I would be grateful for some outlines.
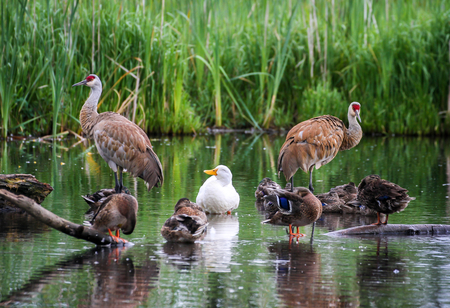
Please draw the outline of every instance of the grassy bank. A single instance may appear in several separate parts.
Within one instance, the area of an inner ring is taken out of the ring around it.
[[[19,0],[1,2],[0,104],[2,134],[33,135],[57,134],[67,130],[80,131],[78,117],[81,107],[88,95],[88,89],[71,88],[72,84],[81,80],[89,73],[96,73],[103,80],[104,92],[100,112],[111,110],[122,112],[150,133],[189,133],[213,126],[224,127],[287,128],[300,121],[322,114],[332,114],[345,119],[349,102],[358,100],[362,105],[363,128],[365,132],[408,134],[442,134],[450,132],[441,113],[447,110],[449,75],[450,2],[408,0],[386,1],[351,1],[339,0],[317,1],[220,1],[81,1]]]

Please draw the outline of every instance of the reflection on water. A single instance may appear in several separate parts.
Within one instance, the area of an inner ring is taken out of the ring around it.
[[[323,213],[321,217],[316,222],[316,226],[326,228],[329,232],[337,230],[349,228],[357,226],[368,225],[377,222],[376,216],[369,216],[357,214],[347,214],[327,213]]]
[[[201,244],[197,243],[184,243],[166,242],[163,247],[163,252],[170,263],[176,266],[181,269],[188,269],[192,266],[199,264],[203,257],[202,255]]]
[[[358,303],[357,299],[338,295],[336,288],[330,278],[321,273],[322,262],[321,255],[314,250],[313,246],[305,243],[294,244],[290,245],[288,241],[284,242],[274,243],[269,246],[268,250],[276,256],[275,269],[278,295],[286,306],[291,307],[358,307]]]
[[[231,215],[208,215],[208,232],[203,241],[203,251],[205,258],[205,262],[208,269],[213,272],[230,272],[230,264],[232,260],[233,252],[238,240],[239,226],[239,221],[237,216]]]
[[[50,230],[51,228],[26,213],[14,212],[8,212],[4,213],[0,213],[0,242],[3,239],[14,241],[21,240],[26,241],[31,239],[35,235],[42,232]]]
[[[46,285],[53,285],[57,287],[66,281],[71,280],[71,276],[76,276],[76,271],[85,271],[86,269],[92,272],[92,276],[87,280],[78,282],[89,286],[86,295],[79,299],[78,307],[135,307],[146,300],[149,294],[150,289],[154,287],[153,283],[158,276],[159,272],[156,262],[152,261],[148,261],[144,264],[139,266],[135,266],[130,258],[121,256],[127,248],[123,247],[115,248],[102,247],[92,249],[82,254],[76,255],[51,267],[40,270],[21,288],[9,295],[8,298],[3,300],[0,305],[14,304],[21,302],[29,302],[41,292]]]
[[[66,306],[70,307],[111,306],[116,302],[121,306],[168,307],[243,307],[346,306],[381,307],[426,306],[441,307],[450,306],[450,283],[448,254],[450,247],[448,237],[331,238],[322,234],[334,230],[373,223],[377,217],[328,214],[322,216],[316,225],[313,246],[309,245],[308,237],[290,245],[284,228],[261,225],[265,215],[256,208],[254,193],[260,180],[268,176],[284,187],[286,179],[277,177],[276,164],[279,150],[285,135],[259,135],[229,134],[152,139],[152,143],[163,165],[165,180],[164,186],[147,192],[143,181],[125,174],[124,182],[139,202],[136,230],[128,238],[136,245],[126,250],[92,249],[92,245],[53,230],[23,214],[0,214],[0,300],[16,306]],[[353,181],[357,183],[367,175],[375,173],[408,189],[410,195],[416,198],[406,210],[389,218],[389,222],[415,224],[425,223],[450,224],[450,142],[444,139],[391,137],[375,138],[364,136],[360,144],[352,150],[339,153],[333,161],[313,173],[317,193],[326,192],[332,187]],[[51,184],[55,189],[41,205],[57,214],[76,223],[82,223],[88,206],[80,196],[114,186],[112,172],[91,143],[72,145],[77,141],[67,140],[53,143],[25,142],[0,143],[0,164],[2,173],[32,173],[38,180]],[[233,184],[241,198],[240,206],[232,216],[209,216],[209,234],[204,240],[193,245],[167,243],[160,234],[161,225],[173,214],[173,206],[182,196],[194,200],[200,187],[208,177],[203,171],[219,164],[228,165],[233,173]],[[308,185],[308,174],[298,171],[294,181],[300,185]],[[302,232],[310,234],[311,226],[306,226]]]

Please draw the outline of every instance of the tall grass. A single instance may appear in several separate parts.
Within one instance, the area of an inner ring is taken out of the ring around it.
[[[368,133],[423,134],[448,134],[450,130],[443,116],[447,109],[450,24],[450,3],[446,1],[402,0],[390,1],[314,1],[263,1],[247,0],[236,2],[207,0],[181,1],[77,1],[24,0],[1,2],[1,74],[0,91],[2,135],[13,134],[55,135],[66,130],[80,131],[78,120],[79,113],[88,93],[69,87],[91,73],[96,73],[103,80],[105,93],[99,111],[120,111],[150,133],[170,133],[181,134],[201,131],[210,126],[223,127],[288,128],[300,121],[322,114],[332,114],[344,119],[350,101],[359,101],[362,105],[363,130]]]

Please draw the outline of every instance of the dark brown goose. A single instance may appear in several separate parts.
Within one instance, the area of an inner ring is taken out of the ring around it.
[[[407,194],[407,189],[403,188],[396,184],[380,178],[378,175],[368,175],[359,183],[358,190],[357,201],[369,208],[377,212],[377,222],[373,225],[378,225],[382,224],[380,217],[380,213],[387,214],[383,224],[387,224],[389,214],[403,211],[408,206],[409,202],[415,199]]]
[[[86,79],[72,86],[84,85],[90,87],[91,91],[89,96],[82,108],[80,114],[80,122],[84,133],[86,134],[87,138],[94,139],[97,149],[102,158],[106,161],[114,173],[115,179],[115,189],[117,193],[121,192],[123,187],[122,172],[126,171],[130,172],[133,176],[142,178],[146,183],[148,190],[155,186],[163,185],[163,178],[162,167],[157,155],[153,150],[151,143],[148,137],[140,127],[123,116],[114,112],[105,112],[98,115],[97,107],[102,91],[102,83],[98,76],[90,74]]]
[[[186,198],[181,198],[175,206],[174,213],[164,224],[161,229],[162,236],[169,242],[182,242],[193,243],[198,240],[202,240],[206,235],[207,227],[208,223],[206,214],[200,206],[192,202]]]
[[[340,151],[351,149],[359,143],[362,137],[362,130],[357,120],[361,122],[360,115],[360,103],[354,102],[349,105],[348,114],[349,128],[346,128],[343,121],[331,115],[326,115],[313,118],[302,122],[293,127],[287,134],[285,143],[282,145],[278,159],[278,173],[283,172],[287,181],[291,181],[291,186],[293,189],[293,176],[299,168],[305,172],[310,174],[309,187],[310,191],[313,192],[312,177],[313,168],[319,169],[322,166],[330,162],[337,154]]]

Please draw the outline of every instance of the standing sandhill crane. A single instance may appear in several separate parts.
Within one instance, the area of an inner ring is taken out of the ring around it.
[[[349,107],[348,112],[349,128],[347,129],[341,119],[330,115],[325,115],[313,118],[302,122],[293,127],[288,133],[285,141],[281,148],[278,160],[278,175],[281,171],[284,173],[286,180],[291,182],[291,189],[293,189],[293,176],[300,167],[305,172],[309,172],[310,176],[309,185],[309,190],[313,193],[312,178],[313,167],[318,169],[332,160],[337,154],[340,151],[351,149],[359,143],[362,137],[362,130],[356,119],[361,120],[359,115],[360,111],[360,104],[357,102],[352,102]]]
[[[123,116],[114,112],[105,112],[98,115],[97,106],[102,90],[102,83],[98,76],[90,74],[86,79],[72,86],[84,85],[91,88],[90,94],[83,106],[80,113],[80,120],[83,132],[91,139],[94,139],[97,148],[100,155],[108,164],[114,173],[115,179],[115,192],[120,193],[123,187],[122,171],[129,171],[133,176],[142,178],[146,183],[148,190],[155,186],[163,185],[163,176],[161,164],[155,152],[153,151],[151,143],[148,137],[140,127]]]

